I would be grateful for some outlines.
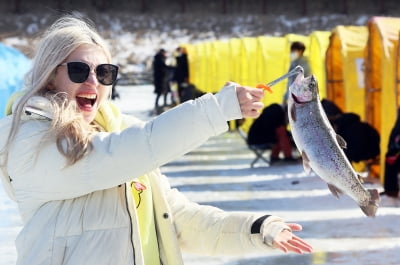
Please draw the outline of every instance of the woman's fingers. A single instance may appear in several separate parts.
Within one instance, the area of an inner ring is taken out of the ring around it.
[[[306,252],[311,253],[313,249],[312,246],[305,241],[299,237],[298,237],[293,234],[288,230],[283,230],[277,237],[274,241],[274,246],[280,249],[284,252],[294,252],[300,254],[304,252]],[[296,229],[299,228],[299,225],[293,224],[287,225],[292,228],[292,227]]]
[[[255,118],[259,116],[260,112],[260,111],[264,106],[264,105],[261,101],[264,95],[264,91],[260,89],[248,87],[240,86],[239,85],[236,87],[237,93],[237,95],[242,113],[243,117]]]
[[[300,224],[294,223],[287,223],[287,227],[288,225],[292,231],[300,231],[302,230],[302,226]]]

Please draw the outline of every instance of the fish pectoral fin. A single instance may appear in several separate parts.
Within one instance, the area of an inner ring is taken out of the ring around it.
[[[341,136],[337,134],[336,135],[336,139],[340,147],[344,149],[347,148],[347,143],[342,136]]]
[[[327,183],[329,189],[334,196],[339,199],[339,196],[344,193],[340,190],[340,189],[333,185],[328,183],[328,185]]]
[[[302,156],[303,166],[304,169],[307,174],[309,174],[311,170],[310,161],[305,151],[302,151],[301,156]]]

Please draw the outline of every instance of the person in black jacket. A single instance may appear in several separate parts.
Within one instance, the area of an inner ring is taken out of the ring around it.
[[[176,65],[174,69],[173,80],[177,83],[178,89],[178,95],[181,103],[187,100],[192,98],[192,91],[187,91],[187,89],[190,89],[188,82],[189,82],[189,74],[188,59],[186,49],[183,47],[178,47],[176,50],[176,55],[175,57],[176,61]]]
[[[259,117],[254,121],[249,130],[248,136],[247,140],[249,145],[272,145],[271,153],[271,157],[270,161],[275,162],[280,160],[279,156],[282,151],[284,156],[284,161],[296,161],[298,160],[292,157],[292,146],[289,134],[286,128],[287,121],[285,112],[282,106],[276,103],[273,103],[265,108]]]
[[[361,121],[360,115],[350,112],[344,112],[332,101],[326,99],[322,99],[321,102],[323,108],[336,133],[344,139],[347,145],[343,150],[350,162],[356,162],[372,160],[376,158],[380,153],[380,137],[378,131],[369,124]]]
[[[159,100],[162,95],[164,98],[164,106],[168,105],[167,104],[167,95],[170,90],[169,86],[170,76],[170,67],[166,63],[167,55],[166,50],[160,49],[154,57],[153,62],[153,76],[154,92],[156,95],[155,106],[155,110],[158,114],[160,111]]]
[[[334,122],[334,126],[337,134],[341,136],[346,142],[348,146],[343,150],[350,162],[354,162],[367,161],[376,158],[380,153],[380,138],[379,134],[376,129],[369,124],[360,120],[360,116],[354,113],[342,113]]]
[[[383,194],[385,194],[390,197],[399,198],[399,183],[398,176],[400,169],[400,158],[399,160],[400,152],[400,116],[398,113],[397,119],[389,137],[388,149],[385,156],[386,158],[385,162],[384,175],[384,190]]]

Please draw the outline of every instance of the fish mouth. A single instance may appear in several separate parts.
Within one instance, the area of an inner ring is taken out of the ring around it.
[[[289,86],[289,90],[294,102],[298,104],[302,104],[303,102],[298,98],[300,97],[296,96],[296,91],[297,93],[300,91],[298,91],[301,85],[302,81],[304,78],[304,71],[300,71],[297,75],[295,79],[291,85]]]
[[[302,104],[305,102],[301,102],[295,94],[291,93],[291,95],[293,99],[293,101],[297,104]]]

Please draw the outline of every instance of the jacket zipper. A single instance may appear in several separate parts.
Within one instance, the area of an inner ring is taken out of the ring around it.
[[[127,186],[128,185],[124,184],[125,194],[126,209],[128,213],[130,222],[130,241],[132,246],[133,254],[133,258],[134,264],[136,264],[135,257],[135,249],[133,241],[133,231],[132,227],[133,225],[131,213],[129,209],[128,203],[127,190]]]

